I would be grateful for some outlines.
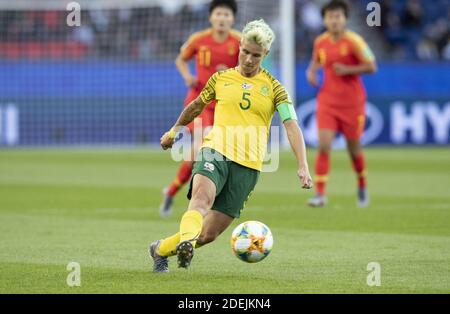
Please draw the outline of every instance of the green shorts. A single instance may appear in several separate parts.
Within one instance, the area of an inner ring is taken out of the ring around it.
[[[212,149],[206,148],[202,148],[195,163],[193,168],[189,191],[187,197],[191,200],[193,179],[196,174],[201,174],[207,177],[213,181],[216,187],[216,197],[212,208],[234,218],[239,218],[241,210],[245,207],[246,202],[250,196],[258,180],[260,172],[256,170],[243,166],[232,161]],[[219,160],[213,156],[219,156]]]

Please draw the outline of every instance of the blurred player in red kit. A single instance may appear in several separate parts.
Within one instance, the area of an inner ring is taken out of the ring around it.
[[[198,97],[210,77],[216,72],[237,66],[241,33],[232,29],[237,11],[237,5],[235,0],[214,0],[210,3],[209,10],[209,21],[212,27],[192,34],[182,48],[176,60],[176,65],[178,70],[182,76],[189,91],[184,103],[184,107]],[[160,213],[163,218],[170,215],[172,211],[173,198],[180,189],[189,181],[191,176],[194,157],[196,154],[196,148],[200,147],[202,138],[194,138],[191,148],[191,161],[183,161],[180,166],[176,176],[170,185],[163,190],[164,198],[160,208]],[[191,135],[194,135],[194,128],[201,127],[203,135],[206,135],[213,125],[215,102],[211,103],[195,121],[188,126]],[[195,57],[197,77],[190,73],[188,62]]]
[[[322,7],[322,15],[326,31],[315,40],[312,59],[307,71],[307,80],[312,86],[319,87],[317,71],[322,67],[324,71],[324,80],[317,97],[317,118],[319,137],[319,146],[315,164],[315,171],[316,195],[308,201],[309,206],[322,207],[327,203],[326,188],[330,166],[330,155],[333,140],[338,132],[345,136],[353,167],[357,175],[358,187],[358,206],[365,207],[369,205],[366,177],[366,167],[364,154],[360,142],[365,126],[365,111],[366,93],[360,75],[377,71],[375,58],[371,50],[362,37],[346,28],[349,11],[349,5],[344,0],[333,0]]]

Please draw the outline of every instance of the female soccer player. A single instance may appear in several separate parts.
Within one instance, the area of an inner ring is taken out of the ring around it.
[[[330,165],[330,153],[333,140],[338,132],[343,133],[347,142],[347,146],[358,181],[358,206],[365,207],[369,204],[367,188],[365,158],[361,147],[360,140],[365,124],[365,111],[366,93],[360,77],[361,74],[376,72],[376,65],[374,55],[362,37],[353,32],[346,29],[347,20],[349,9],[348,5],[343,0],[333,0],[322,8],[322,15],[327,31],[315,40],[312,60],[307,71],[307,79],[313,86],[318,87],[318,81],[317,72],[319,68],[324,68],[324,82],[318,94],[317,101],[317,118],[319,137],[319,146],[315,166],[315,173],[316,195],[307,203],[311,206],[318,207],[324,206],[327,201],[325,191]]]
[[[209,20],[211,24],[211,28],[198,32],[194,33],[182,47],[179,55],[176,60],[176,65],[185,82],[186,86],[190,88],[184,103],[184,107],[197,98],[208,80],[215,72],[237,66],[240,37],[240,33],[232,29],[237,11],[237,5],[235,0],[214,0],[210,3],[209,12]],[[164,189],[164,199],[160,208],[160,214],[164,217],[170,215],[174,196],[191,177],[193,161],[185,161],[180,166],[177,175],[168,188]],[[199,133],[204,134],[208,132],[213,124],[215,101],[206,108],[196,121],[191,123],[187,126],[192,136],[194,133],[194,126],[203,129]],[[194,136],[193,144],[191,150],[191,160],[193,160],[195,156],[203,138]],[[197,78],[190,73],[188,62],[195,57],[196,60],[196,66]]]
[[[161,145],[164,150],[173,146],[177,127],[188,125],[198,116],[211,101],[217,100],[213,129],[206,137],[193,170],[193,176],[189,193],[191,197],[188,209],[181,219],[179,232],[163,240],[156,241],[150,245],[150,254],[154,261],[154,272],[168,272],[168,256],[177,255],[179,267],[188,268],[194,253],[194,248],[214,241],[240,214],[258,179],[267,145],[269,131],[274,111],[278,111],[286,129],[291,146],[297,160],[298,168],[297,174],[300,179],[302,188],[311,189],[312,181],[309,173],[303,136],[297,122],[295,110],[285,89],[267,70],[261,68],[261,62],[268,53],[274,38],[274,34],[270,27],[262,20],[249,22],[244,29],[240,49],[238,67],[219,72],[212,76],[199,96],[184,109],[173,128],[162,136]],[[239,138],[228,137],[230,133]]]

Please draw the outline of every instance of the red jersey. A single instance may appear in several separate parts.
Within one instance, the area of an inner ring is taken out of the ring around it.
[[[313,59],[321,64],[324,69],[324,82],[318,94],[318,100],[319,106],[347,107],[354,106],[363,106],[366,100],[366,93],[361,79],[359,75],[349,75],[341,76],[337,75],[332,64],[339,63],[347,65],[356,65],[375,61],[374,55],[369,47],[362,37],[351,31],[346,31],[340,40],[335,42],[327,31],[316,39],[314,44]]]
[[[183,60],[187,61],[191,59],[195,56],[196,60],[196,69],[198,81],[199,82],[196,87],[190,90],[187,98],[188,101],[195,99],[201,92],[211,76],[218,71],[237,66],[238,62],[239,48],[241,36],[240,32],[235,30],[231,30],[227,39],[223,42],[219,43],[213,37],[213,31],[210,27],[209,29],[194,33],[182,47],[181,50],[181,56]]]

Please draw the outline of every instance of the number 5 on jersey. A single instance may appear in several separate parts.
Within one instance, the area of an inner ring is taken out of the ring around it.
[[[249,92],[244,92],[242,98],[242,102],[240,102],[240,108],[243,110],[247,110],[249,109],[251,105],[251,100],[247,97],[251,95]]]

